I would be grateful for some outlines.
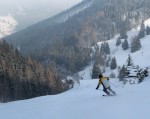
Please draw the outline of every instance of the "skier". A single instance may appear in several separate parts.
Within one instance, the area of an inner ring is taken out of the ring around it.
[[[96,91],[99,87],[101,83],[103,85],[103,90],[107,95],[112,95],[113,94],[113,95],[116,95],[115,91],[112,90],[110,86],[109,79],[108,77],[104,77],[102,74],[99,75],[99,81],[97,87],[96,87]],[[107,89],[109,89],[107,90]],[[110,90],[108,91],[108,90]],[[109,92],[109,91],[111,91]],[[112,92],[110,93],[110,92]],[[113,93],[111,94],[111,93]]]

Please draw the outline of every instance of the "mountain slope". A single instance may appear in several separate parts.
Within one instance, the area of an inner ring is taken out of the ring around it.
[[[129,55],[131,56],[133,63],[133,64],[136,68],[137,65],[140,69],[143,69],[150,68],[150,64],[149,60],[150,56],[149,51],[150,50],[149,43],[150,35],[146,35],[145,37],[140,39],[139,41],[141,45],[141,47],[138,51],[134,52],[131,52],[131,44],[134,38],[139,35],[140,30],[140,26],[138,26],[138,27],[131,30],[127,32],[128,39],[127,37],[127,39],[129,47],[127,50],[123,50],[122,43],[124,43],[125,39],[121,39],[121,44],[118,46],[116,46],[117,38],[118,40],[119,35],[118,35],[111,39],[107,41],[106,41],[109,45],[110,50],[110,54],[107,54],[107,58],[105,60],[106,63],[109,59],[109,58],[111,59],[115,57],[117,65],[117,67],[113,70],[111,70],[111,65],[110,67],[111,62],[111,60],[109,65],[104,65],[101,63],[99,63],[99,65],[101,69],[101,71],[107,75],[107,76],[111,76],[111,74],[114,74],[116,78],[117,76],[118,78],[118,74],[120,70],[120,69],[123,65],[127,66],[127,60]],[[145,25],[145,29],[148,26],[150,26],[150,19],[147,19],[144,23]],[[98,44],[99,48],[99,50],[104,42],[100,42]],[[90,70],[91,70],[90,74],[92,74],[93,67],[91,65]],[[95,63],[98,60],[98,61],[102,60],[98,57],[98,58],[99,59],[95,59]],[[84,75],[82,72],[80,75]],[[86,79],[85,77],[84,79]],[[95,49],[96,51],[96,48]]]
[[[90,48],[98,42],[101,41],[105,41],[113,37],[117,34],[123,32],[121,31],[126,31],[133,28],[139,24],[143,20],[141,19],[146,19],[149,15],[150,8],[144,1],[144,4],[138,0],[134,0],[134,2],[126,0],[125,1],[115,0],[84,0],[84,1],[70,9],[57,15],[52,18],[47,19],[31,26],[19,32],[5,38],[9,42],[15,47],[19,49],[23,54],[28,55],[32,54],[33,57],[37,60],[48,65],[51,63],[56,64],[57,66],[72,72],[76,72],[80,70],[88,64],[90,60]],[[150,1],[146,0],[148,4]]]
[[[110,78],[111,85],[112,89],[116,91],[118,95],[110,97],[103,97],[104,92],[102,90],[102,86],[100,86],[99,90],[95,90],[98,82],[98,79],[91,80],[90,76],[91,71],[92,65],[87,67],[81,72],[79,72],[80,76],[85,80],[80,80],[80,85],[75,87],[72,89],[61,94],[56,95],[46,96],[36,98],[22,101],[18,101],[4,104],[0,104],[0,113],[2,118],[5,119],[19,118],[24,119],[28,118],[29,119],[34,119],[32,118],[41,119],[41,118],[48,119],[50,118],[55,119],[93,119],[97,119],[101,118],[108,119],[142,119],[140,118],[149,119],[150,107],[148,106],[150,103],[150,92],[149,94],[150,86],[149,88],[150,82],[150,76],[146,77],[142,83],[138,84],[133,84],[131,85],[128,83],[125,85],[120,82],[119,83],[117,78]],[[150,35],[149,35],[142,39],[141,40],[143,49],[137,52],[131,54],[133,61],[141,67],[144,67],[150,64],[149,61],[150,54],[149,53],[149,42]],[[114,40],[109,40],[112,55],[116,56],[118,60],[119,65],[125,64],[126,60],[129,50],[125,51],[119,49],[121,49],[120,45],[116,50],[115,43],[115,37]],[[132,36],[137,35],[138,29],[134,30],[128,31],[129,40]],[[144,23],[149,26],[149,19]],[[111,71],[107,71],[104,75],[108,75]],[[141,55],[141,51],[143,52],[143,56]]]
[[[88,47],[101,40],[107,40],[112,37],[119,32],[124,21],[128,25],[125,25],[129,27],[125,29],[128,29],[133,27],[133,26],[138,24],[141,19],[145,19],[149,10],[149,7],[141,6],[142,8],[136,7],[142,4],[138,1],[140,0],[135,0],[135,3],[124,1],[126,2],[121,2],[118,6],[115,0],[112,1],[108,0],[84,0],[84,1],[70,9],[59,14],[51,18],[42,21],[25,29],[6,38],[11,43],[16,47],[19,47],[21,52],[25,54],[30,54],[30,53],[34,54],[37,50],[43,50],[44,53],[44,47],[48,47],[53,43],[51,42],[56,42],[64,40],[66,38],[70,38],[68,37],[73,36],[78,39],[78,42],[76,41],[79,46],[84,47]],[[145,12],[146,15],[144,16],[141,15],[142,11],[141,9],[146,9]],[[133,25],[129,22],[133,20],[135,20],[135,24]],[[61,23],[60,22],[60,21],[66,21]],[[31,45],[34,44],[34,47]]]
[[[129,49],[124,51],[124,49],[123,51],[121,44],[120,46],[116,46],[116,41],[118,37],[118,36],[115,37],[108,41],[110,47],[111,53],[111,57],[115,56],[117,61],[118,66],[123,66],[121,65],[126,64],[126,61],[129,54],[130,54],[133,59],[133,61],[134,65],[138,65],[143,68],[146,67],[150,66],[150,64],[148,60],[149,60],[150,56],[148,51],[150,50],[149,43],[150,35],[146,35],[144,38],[140,39],[141,45],[142,46],[140,50],[136,52],[132,53],[131,52],[131,44],[132,38],[138,35],[140,29],[139,28],[139,27],[136,28],[131,30],[127,32],[128,38],[127,38],[129,45]],[[145,26],[150,26],[150,19],[148,19],[144,22]],[[101,47],[101,42],[99,44]],[[122,38],[122,42],[124,41]]]
[[[20,47],[20,49],[23,53],[28,54],[33,53],[37,50],[40,50],[46,47],[48,47],[47,45],[52,43],[50,42],[60,39],[62,40],[66,35],[68,35],[67,37],[71,36],[72,35],[74,31],[73,29],[79,30],[81,29],[77,27],[81,24],[79,20],[80,18],[75,19],[76,22],[77,20],[77,24],[73,24],[68,22],[71,21],[66,19],[71,18],[75,15],[75,16],[80,12],[90,5],[92,0],[84,0],[84,1],[65,11],[60,13],[60,14],[54,16],[54,17],[46,19],[35,24],[30,26],[27,28],[9,36],[5,38],[16,47]],[[28,47],[27,49],[23,46],[25,45]],[[34,46],[33,48],[32,44],[33,42]],[[67,20],[67,24],[65,21]],[[38,45],[38,49],[37,47]],[[76,25],[78,26],[75,26]]]
[[[79,27],[82,23],[79,17],[77,17],[77,13],[83,12],[81,11],[89,8],[90,5],[93,0],[84,0],[84,1],[73,7],[72,8],[57,15],[52,18],[47,19],[29,27],[28,28],[21,31],[5,38],[8,42],[12,43],[14,47],[18,48],[23,54],[28,55],[32,54],[33,57],[37,60],[48,65],[52,63],[58,65],[58,67],[63,67],[72,72],[73,71],[74,72],[81,69],[81,67],[85,66],[88,64],[89,58],[89,50],[88,48],[80,47],[78,44],[79,39],[75,36],[76,32],[76,31],[80,32],[80,28]],[[76,24],[71,24],[73,23],[69,21],[72,20],[76,20]],[[69,16],[73,16],[68,18],[70,19],[65,19]],[[68,62],[72,60],[72,63]],[[76,18],[74,19],[73,17],[76,16]],[[64,21],[64,19],[66,20],[68,21]],[[72,68],[72,64],[74,65]],[[74,61],[72,59],[73,57]]]
[[[48,119],[52,118],[53,119],[101,119],[99,118],[106,119],[149,119],[150,117],[149,112],[150,114],[150,106],[149,108],[150,100],[150,92],[149,94],[150,86],[150,76],[144,79],[143,83],[137,84],[131,84],[133,85],[128,84],[124,85],[116,78],[112,79],[111,77],[110,81],[112,89],[116,91],[118,95],[109,97],[103,97],[104,92],[102,92],[102,85],[99,90],[95,90],[98,82],[98,79],[91,80],[91,74],[90,76],[92,65],[79,73],[85,80],[81,80],[80,86],[74,87],[73,89],[57,95],[45,96],[23,101],[18,101],[4,104],[0,104],[0,114],[3,119],[15,119],[19,118],[24,119],[42,119],[40,118]],[[149,46],[150,40],[149,42],[150,35],[145,36],[147,37],[141,39],[142,46],[141,50],[131,54],[134,62],[141,67],[144,67],[150,65],[149,60],[150,56],[149,51]],[[130,52],[129,50],[123,51],[120,46],[115,48],[116,38],[108,41],[110,45],[111,55],[117,57],[118,64],[121,65],[125,64],[127,56]],[[129,40],[139,32],[139,29],[135,29],[128,32]],[[146,25],[150,25],[149,19],[145,23]],[[108,75],[111,71],[107,71],[104,75]],[[143,52],[143,56],[142,53],[140,53]]]

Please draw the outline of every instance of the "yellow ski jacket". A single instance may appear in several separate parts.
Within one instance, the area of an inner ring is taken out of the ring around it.
[[[103,77],[101,78],[100,78],[97,86],[97,90],[99,88],[100,84],[102,84],[104,88],[108,88],[110,86],[109,82],[109,78],[107,77]]]

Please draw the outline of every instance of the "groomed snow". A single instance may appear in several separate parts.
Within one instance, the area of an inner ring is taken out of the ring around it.
[[[95,90],[98,81],[97,79],[93,80],[82,80],[80,86],[75,88],[71,90],[58,95],[49,96],[45,96],[28,100],[20,101],[13,102],[4,104],[0,104],[0,111],[1,119],[150,119],[150,92],[149,94],[150,86],[150,77],[147,77],[141,84],[127,85],[123,86],[123,85],[117,82],[117,79],[112,79],[109,81],[113,82],[112,89],[114,89],[118,94],[117,96],[105,97],[101,95],[104,94],[101,90]],[[102,89],[102,87],[99,88]]]

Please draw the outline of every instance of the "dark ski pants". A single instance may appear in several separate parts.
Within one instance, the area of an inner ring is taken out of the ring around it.
[[[107,95],[110,95],[112,93],[113,94],[115,95],[116,94],[115,91],[112,90],[109,86],[108,88],[105,88],[103,90]],[[108,91],[108,90],[110,90]],[[109,92],[109,91],[111,91]],[[111,92],[111,93],[110,92]]]

